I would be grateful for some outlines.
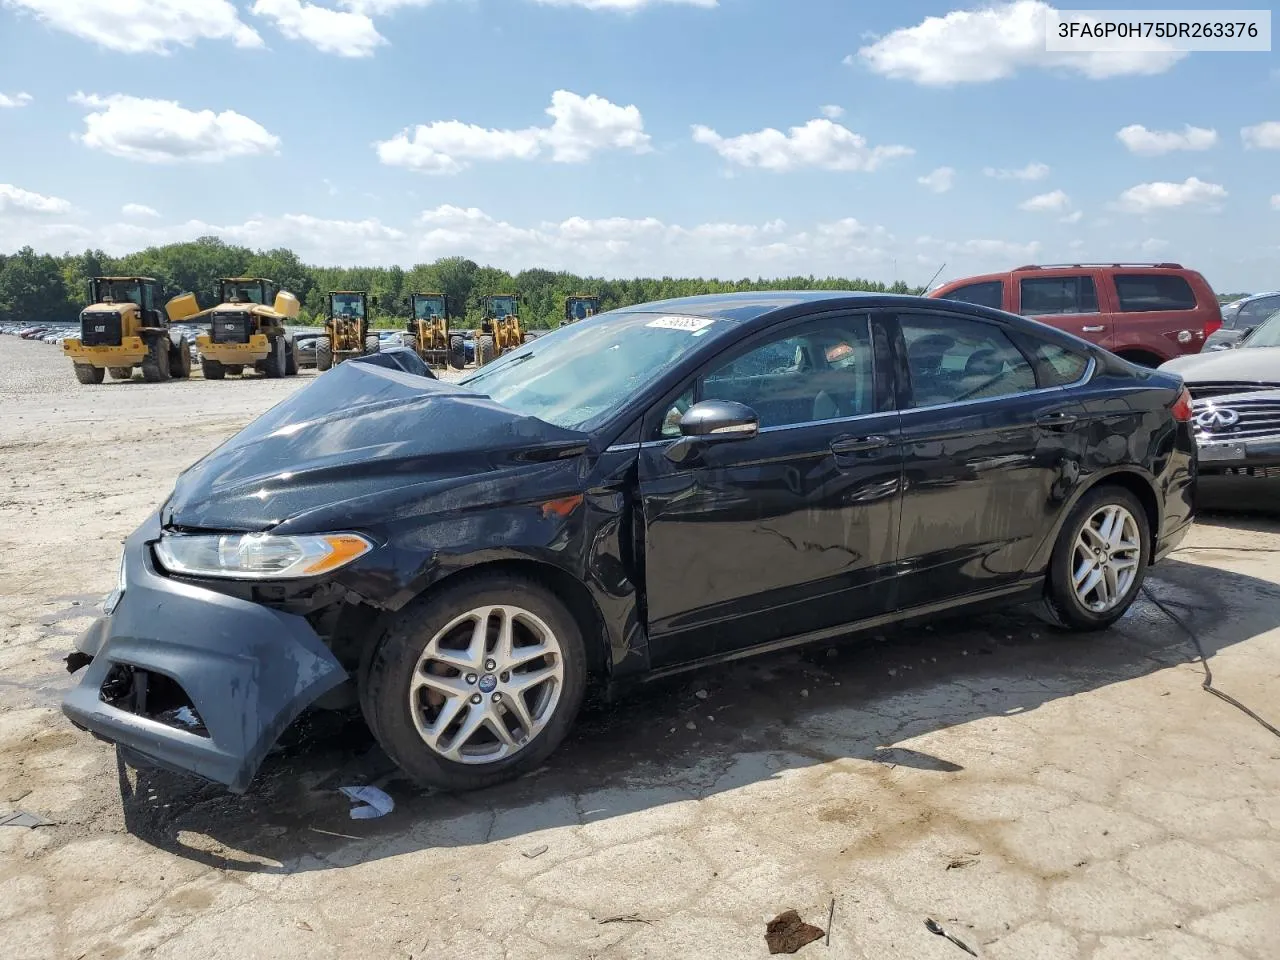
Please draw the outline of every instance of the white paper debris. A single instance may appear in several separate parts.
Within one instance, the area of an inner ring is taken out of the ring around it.
[[[394,802],[391,797],[378,788],[370,786],[344,786],[339,789],[352,801],[357,801],[359,805],[351,807],[350,814],[351,819],[371,819],[383,816],[391,812],[394,808]]]

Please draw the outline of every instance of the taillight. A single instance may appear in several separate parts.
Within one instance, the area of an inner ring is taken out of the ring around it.
[[[1175,421],[1184,423],[1191,421],[1193,412],[1192,405],[1192,398],[1188,389],[1184,385],[1180,391],[1177,398],[1171,408]]]
[[[1205,322],[1203,334],[1206,339],[1222,327],[1224,322],[1220,315]]]

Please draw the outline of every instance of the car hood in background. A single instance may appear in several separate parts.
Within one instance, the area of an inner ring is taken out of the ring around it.
[[[1162,371],[1176,373],[1188,382],[1235,380],[1255,381],[1267,383],[1280,382],[1280,347],[1242,347],[1235,349],[1178,357],[1163,364],[1158,368]]]
[[[271,409],[182,473],[161,513],[164,527],[235,531],[264,531],[308,512],[334,517],[333,505],[363,500],[400,488],[415,487],[424,497],[481,474],[578,455],[587,447],[587,435],[516,413],[464,387],[406,372],[389,364],[390,357],[374,355],[367,361],[352,359],[333,368]],[[459,509],[479,504],[455,504]]]

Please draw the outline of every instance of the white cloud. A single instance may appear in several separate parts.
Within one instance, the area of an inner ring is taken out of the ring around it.
[[[1267,121],[1248,127],[1242,128],[1241,133],[1245,148],[1272,149],[1280,149],[1280,121]]]
[[[1036,162],[1030,162],[1025,167],[1009,169],[988,167],[984,168],[984,175],[998,179],[1013,179],[1027,181],[1034,181],[1044,179],[1050,172],[1050,167],[1044,163]]]
[[[29,13],[50,26],[112,50],[129,53],[168,54],[176,47],[192,47],[199,40],[230,40],[240,48],[258,48],[264,45],[258,33],[240,19],[237,9],[229,0],[0,0],[3,5]]]
[[[744,167],[756,167],[777,172],[809,167],[840,171],[875,171],[885,160],[913,154],[914,149],[899,145],[869,147],[865,138],[828,119],[814,119],[799,127],[791,127],[787,134],[772,128],[728,138],[723,137],[713,129],[702,125],[693,126],[693,138],[695,142],[710,146],[726,160]]]
[[[134,218],[156,218],[160,217],[160,213],[152,207],[146,205],[135,203],[127,203],[122,207],[121,211],[124,216]]]
[[[1151,182],[1136,185],[1123,192],[1119,200],[1120,208],[1129,212],[1144,213],[1190,205],[1203,205],[1214,207],[1229,194],[1221,185],[1202,181],[1195,177],[1190,177],[1182,183],[1168,182]]]
[[[371,56],[377,48],[389,42],[377,30],[371,18],[363,12],[335,10],[299,0],[255,0],[251,12],[274,22],[276,26],[288,39],[308,41],[321,52],[352,58]]]
[[[718,7],[718,0],[536,0],[536,2],[549,6],[574,6],[594,10],[605,10],[625,12],[635,11],[650,6],[662,4],[680,4],[708,8]]]
[[[611,149],[628,149],[638,153],[651,151],[650,138],[644,131],[643,117],[635,105],[620,106],[594,94],[584,97],[565,90],[557,90],[545,112],[554,119],[549,126],[510,130],[485,128],[455,120],[436,122],[401,131],[395,138],[375,144],[380,161],[387,165],[404,167],[426,173],[449,174],[467,168],[469,161],[528,160],[541,156],[546,149],[554,162],[573,163],[586,161],[596,152]]]
[[[1079,222],[1083,217],[1083,212],[1080,210],[1076,210],[1060,218],[1060,222],[1068,224],[1074,224]]]
[[[1209,149],[1217,143],[1218,137],[1216,130],[1185,125],[1182,132],[1150,130],[1140,124],[1133,124],[1123,128],[1117,132],[1116,136],[1130,152],[1138,154],[1158,155],[1178,150],[1191,151],[1200,151]]]
[[[58,197],[48,196],[26,190],[10,184],[0,183],[0,214],[29,215],[58,215],[70,213],[73,208],[69,201]]]
[[[216,114],[211,110],[189,111],[174,101],[147,99],[118,94],[104,97],[77,93],[71,101],[92,110],[85,117],[86,131],[77,138],[87,146],[122,158],[151,163],[182,162],[217,162],[232,158],[277,153],[281,140],[252,119],[230,110]]]
[[[845,113],[845,109],[837,105],[825,105],[820,108],[820,112],[827,118],[833,120],[840,119]]]
[[[33,101],[33,97],[29,94],[24,92],[20,92],[14,95],[7,95],[0,92],[0,109],[9,109],[25,107]]]
[[[1270,203],[1272,209],[1280,211],[1280,193],[1271,196]]]
[[[1171,244],[1166,240],[1155,238],[1150,238],[1143,241],[1139,244],[1140,249],[1145,253],[1150,254],[1154,254],[1167,249]]]
[[[1069,242],[1068,247],[1073,250],[1078,250],[1083,249],[1086,244],[1084,240],[1077,239]]]
[[[1060,189],[1034,196],[1018,205],[1021,210],[1032,212],[1060,212],[1066,210],[1070,205],[1070,199],[1064,191]]]
[[[402,8],[409,7],[421,7],[430,5],[437,0],[338,0],[337,5],[361,14],[376,16],[391,14]]]
[[[944,166],[936,169],[927,175],[917,178],[917,182],[936,193],[946,193],[953,187],[955,172],[953,168]]]
[[[1179,51],[1148,52],[1127,50],[1123,41],[1116,41],[1115,49],[1104,52],[1052,52],[1045,50],[1046,18],[1052,7],[1038,0],[1019,0],[972,10],[956,10],[941,17],[929,16],[917,25],[896,30],[859,50],[857,57],[877,74],[931,86],[987,82],[1011,77],[1021,69],[1037,67],[1072,71],[1093,79],[1125,75],[1147,75],[1165,72],[1186,55]],[[845,62],[857,62],[851,55]]]

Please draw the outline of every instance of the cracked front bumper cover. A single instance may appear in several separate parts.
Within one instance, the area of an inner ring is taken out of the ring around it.
[[[134,754],[165,768],[192,773],[222,784],[237,794],[247,789],[268,749],[305,707],[349,678],[347,673],[304,618],[161,576],[154,566],[150,545],[161,533],[158,511],[133,533],[124,546],[125,588],[112,614],[98,618],[77,642],[77,649],[93,658],[79,683],[64,696],[62,710],[72,722]],[[116,665],[169,678],[184,689],[209,736],[202,736],[108,703],[100,691]]]

